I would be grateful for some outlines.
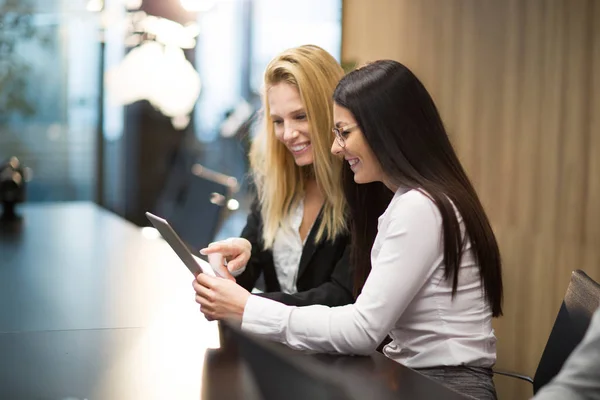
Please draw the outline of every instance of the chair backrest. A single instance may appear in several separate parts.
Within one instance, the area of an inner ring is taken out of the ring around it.
[[[572,273],[570,282],[567,291],[541,358],[533,382],[534,394],[542,387],[548,383],[556,376],[571,353],[584,337],[594,312],[600,305],[600,285],[579,269]]]
[[[179,166],[173,171],[163,193],[157,204],[156,212],[163,217],[168,219],[173,228],[189,247],[191,252],[195,252],[209,244],[213,240],[217,230],[225,216],[227,210],[226,203],[237,190],[237,179],[210,170],[198,164],[195,164],[187,168]]]

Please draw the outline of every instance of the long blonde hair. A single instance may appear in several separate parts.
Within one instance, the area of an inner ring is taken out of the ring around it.
[[[270,114],[267,92],[270,87],[283,82],[295,86],[298,90],[309,122],[313,155],[312,169],[318,186],[325,197],[321,222],[316,235],[316,243],[325,238],[329,240],[346,231],[346,203],[343,191],[341,173],[343,160],[330,154],[330,150],[334,137],[331,130],[333,126],[333,91],[344,73],[338,62],[327,52],[318,46],[305,45],[285,51],[272,60],[267,67],[264,76],[263,109],[263,127],[253,142],[250,151],[250,161],[259,196],[261,216],[263,221],[263,239],[265,248],[272,247],[280,222],[288,216],[291,208],[304,193],[305,173],[296,164],[288,149],[276,138],[272,119]]]

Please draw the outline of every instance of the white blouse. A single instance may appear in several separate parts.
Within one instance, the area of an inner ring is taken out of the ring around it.
[[[302,198],[295,209],[291,211],[287,219],[281,223],[274,240],[272,251],[275,270],[281,289],[282,293],[293,294],[297,293],[296,285],[299,266],[304,244],[300,236],[299,230],[302,222],[304,210],[304,202]]]
[[[332,308],[318,305],[303,307],[294,307],[256,296],[249,297],[243,316],[242,329],[287,344],[294,349],[353,354],[371,354],[388,333],[393,340],[383,349],[389,358],[413,368],[418,368],[449,365],[492,366],[496,359],[495,336],[491,325],[492,313],[485,299],[478,269],[468,241],[461,262],[456,296],[452,298],[452,283],[444,279],[442,221],[439,211],[430,198],[416,190],[398,190],[384,214],[379,218],[378,233],[371,252],[372,270],[355,304]],[[459,214],[459,221],[464,232],[464,226]]]
[[[296,284],[298,276],[299,267],[304,245],[309,235],[302,241],[299,231],[303,219],[304,209],[304,199],[300,199],[295,209],[292,210],[288,216],[281,224],[276,233],[272,249],[273,259],[275,270],[282,293],[293,294],[297,293],[297,289]],[[246,266],[230,273],[235,277],[240,275],[245,271]],[[262,291],[255,288],[253,293]],[[314,223],[309,232],[314,228]]]

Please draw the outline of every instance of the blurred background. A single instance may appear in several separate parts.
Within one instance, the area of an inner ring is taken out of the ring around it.
[[[582,269],[596,281],[600,280],[600,1],[589,0],[155,0],[0,0],[0,161],[15,155],[31,171],[27,189],[27,202],[93,201],[140,226],[148,225],[143,212],[151,210],[168,217],[193,247],[202,247],[212,239],[238,235],[243,226],[251,192],[246,151],[257,126],[262,73],[269,60],[285,48],[311,43],[325,48],[348,68],[374,59],[391,58],[403,62],[419,76],[434,97],[460,157],[482,199],[500,243],[504,264],[505,316],[495,322],[498,339],[498,367],[533,375],[574,269]],[[499,398],[527,398],[529,385],[498,378]]]
[[[342,0],[311,1],[243,0],[0,0],[0,159],[16,156],[32,172],[27,190],[28,202],[94,201],[139,225],[146,225],[145,211],[152,210],[176,219],[190,221],[190,216],[176,210],[198,201],[198,186],[222,186],[224,198],[212,199],[214,204],[232,212],[246,205],[247,173],[247,148],[257,119],[263,70],[272,57],[287,48],[307,43],[319,44],[340,60]],[[231,236],[239,234],[239,225],[230,233],[222,233]]]

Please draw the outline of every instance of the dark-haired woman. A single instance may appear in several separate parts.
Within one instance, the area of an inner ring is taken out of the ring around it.
[[[501,316],[502,292],[501,264],[498,245],[483,208],[451,145],[435,105],[425,88],[412,72],[398,62],[383,59],[349,73],[340,81],[334,94],[335,139],[331,151],[347,160],[345,190],[350,209],[355,288],[359,294],[354,305],[330,308],[324,306],[292,307],[251,295],[231,281],[200,275],[194,283],[196,299],[205,315],[212,319],[231,319],[241,321],[243,330],[285,343],[293,348],[354,354],[370,354],[388,333],[392,340],[383,350],[386,356],[444,382],[459,392],[481,399],[496,399],[491,369],[496,359],[496,340],[492,327],[492,317]],[[392,199],[384,210],[386,192]]]

